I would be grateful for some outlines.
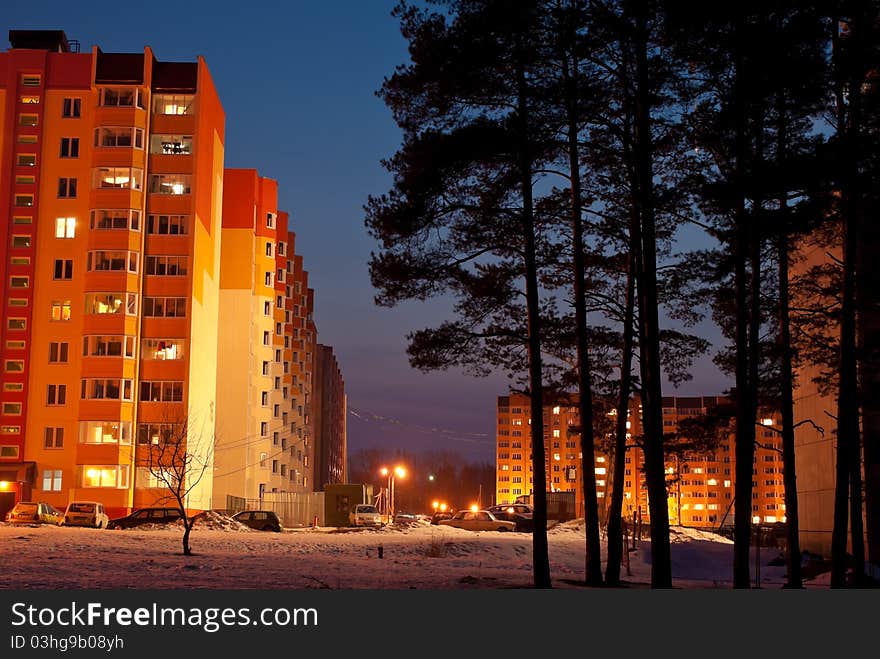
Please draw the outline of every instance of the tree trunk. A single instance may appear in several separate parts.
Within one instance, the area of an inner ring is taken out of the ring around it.
[[[571,187],[571,216],[573,257],[572,266],[577,348],[577,372],[579,399],[580,436],[582,483],[585,506],[585,582],[587,586],[602,586],[599,521],[595,475],[593,407],[586,302],[580,164],[578,141],[577,107],[578,97],[577,61],[573,56],[563,64],[565,80],[567,125],[568,132],[567,141]]]
[[[779,228],[777,236],[779,317],[780,385],[781,427],[786,533],[786,557],[787,571],[786,588],[803,588],[799,537],[799,521],[797,487],[793,401],[794,380],[790,320],[789,261],[789,234],[787,201],[784,190],[779,196]],[[779,111],[777,159],[783,167],[787,156],[787,143],[784,96],[780,95]]]
[[[527,100],[527,88],[522,50],[522,46],[518,45],[516,72],[518,93],[517,110],[519,125],[519,162],[523,209],[522,217],[524,244],[525,281],[527,308],[529,380],[530,389],[533,497],[534,508],[533,555],[534,584],[536,588],[551,588],[547,532],[547,491],[544,437],[542,368],[539,295],[537,269],[535,225],[533,210],[532,177],[532,163],[529,146],[529,112]]]
[[[643,413],[645,472],[649,501],[651,536],[652,588],[671,588],[672,584],[668,510],[663,442],[661,369],[657,283],[655,205],[653,190],[653,141],[651,133],[651,80],[648,68],[647,47],[647,7],[644,1],[635,4],[634,48],[636,61],[635,128],[634,153],[638,186],[636,194],[642,222],[641,233],[642,241],[640,275],[637,287],[639,292],[639,315]]]
[[[751,543],[752,509],[752,483],[755,433],[755,420],[751,392],[753,384],[749,382],[749,317],[747,265],[750,244],[744,190],[746,149],[746,101],[747,87],[743,70],[741,25],[737,24],[738,41],[735,45],[734,65],[735,159],[733,176],[737,187],[737,196],[734,221],[734,243],[733,247],[735,302],[735,381],[737,405],[735,439],[735,476],[734,555],[733,574],[734,588],[749,588],[751,580],[749,551]]]
[[[607,534],[607,548],[606,585],[615,586],[620,585],[620,566],[623,555],[622,521],[627,444],[627,424],[632,383],[631,373],[633,346],[634,296],[635,265],[637,261],[635,250],[631,249],[627,277],[622,349],[620,385],[617,409],[612,489]]]

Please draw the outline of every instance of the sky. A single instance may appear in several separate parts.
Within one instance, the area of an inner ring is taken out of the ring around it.
[[[426,374],[410,369],[405,352],[407,333],[442,321],[447,311],[442,304],[412,303],[393,309],[375,307],[367,262],[377,246],[365,231],[363,206],[369,195],[387,191],[392,181],[380,163],[398,149],[401,135],[388,109],[374,93],[394,67],[407,62],[407,47],[390,12],[397,0],[351,0],[329,3],[300,0],[269,2],[187,1],[163,11],[146,11],[139,3],[115,3],[6,0],[0,18],[3,40],[10,29],[62,29],[87,52],[96,44],[105,52],[141,52],[148,45],[160,61],[191,61],[204,56],[226,113],[225,165],[231,168],[256,168],[261,175],[279,181],[279,210],[288,211],[315,297],[315,316],[319,342],[333,347],[344,377],[350,410],[348,428],[349,452],[373,446],[417,452],[436,449],[459,452],[465,460],[494,462],[495,397],[508,393],[508,378],[502,374],[477,379],[455,370]],[[692,381],[668,395],[715,395],[731,385],[706,357],[697,364]],[[697,330],[707,338],[717,337],[717,330],[708,323]]]

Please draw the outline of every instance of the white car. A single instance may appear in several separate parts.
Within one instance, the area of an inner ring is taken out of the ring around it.
[[[362,527],[382,527],[382,521],[381,515],[375,505],[367,504],[358,504],[355,508],[349,515],[349,522],[351,526]]]
[[[103,504],[99,502],[89,501],[75,501],[69,503],[64,514],[64,519],[63,524],[66,526],[86,526],[96,528],[107,528],[110,520],[104,509]]]
[[[475,531],[496,531],[503,532],[514,531],[516,526],[515,522],[497,519],[492,513],[487,510],[472,511],[468,510],[463,510],[456,513],[452,518],[439,520],[438,525],[448,526]]]

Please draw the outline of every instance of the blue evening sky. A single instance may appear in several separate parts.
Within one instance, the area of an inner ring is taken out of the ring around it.
[[[261,175],[278,180],[280,209],[287,210],[316,295],[316,319],[319,342],[333,346],[344,375],[350,407],[358,413],[349,415],[349,450],[385,446],[415,451],[434,449],[460,452],[464,458],[494,461],[495,396],[507,393],[507,378],[501,375],[478,379],[453,371],[426,375],[409,368],[405,352],[405,334],[445,318],[445,308],[429,303],[414,303],[392,310],[375,307],[367,267],[368,256],[376,247],[364,230],[362,207],[369,195],[385,192],[391,180],[379,160],[394,154],[401,136],[385,105],[374,94],[385,76],[407,59],[406,45],[390,12],[395,1],[374,0],[327,3],[301,0],[270,2],[187,1],[164,5],[28,0],[5,1],[0,22],[5,49],[8,29],[62,29],[86,51],[96,44],[105,52],[140,52],[149,45],[160,61],[194,61],[199,54],[206,59],[226,113],[226,167],[258,169]],[[670,395],[720,394],[730,383],[706,358],[695,372],[694,380]],[[709,325],[703,335],[717,335]]]

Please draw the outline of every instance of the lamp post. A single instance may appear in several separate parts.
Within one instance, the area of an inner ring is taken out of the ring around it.
[[[392,469],[383,466],[380,471],[381,475],[388,478],[388,485],[386,502],[387,508],[387,512],[390,521],[393,521],[394,513],[394,491],[395,477],[401,478],[405,478],[406,474],[406,470],[401,466],[397,466]]]

